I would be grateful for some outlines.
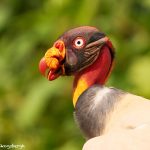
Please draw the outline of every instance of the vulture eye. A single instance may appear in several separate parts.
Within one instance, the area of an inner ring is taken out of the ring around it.
[[[85,45],[85,39],[81,37],[77,37],[73,42],[73,46],[78,49],[80,49],[84,47]]]

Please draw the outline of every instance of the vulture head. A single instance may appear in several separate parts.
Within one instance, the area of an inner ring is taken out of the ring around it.
[[[81,26],[83,27],[78,27],[70,30],[61,35],[54,43],[52,47],[46,51],[45,55],[44,56],[41,60],[39,64],[39,69],[42,74],[50,81],[55,79],[62,75],[62,76],[67,75],[73,75],[75,76],[74,85],[74,93],[73,102],[75,106],[75,104],[78,98],[82,93],[84,91],[89,87],[94,84],[99,84],[103,85],[108,77],[112,69],[114,58],[114,49],[111,42],[107,36],[102,32],[97,29],[97,28],[89,26]]]

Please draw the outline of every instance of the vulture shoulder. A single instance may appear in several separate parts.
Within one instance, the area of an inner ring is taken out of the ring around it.
[[[146,115],[150,113],[150,103],[148,99],[125,92],[118,89],[105,87],[100,85],[93,85],[82,94],[79,98],[75,107],[75,111],[74,113],[75,119],[78,125],[81,129],[83,133],[87,138],[88,139],[105,134],[111,132],[122,130],[130,130],[141,127],[141,126],[149,124],[150,126],[150,118]]]

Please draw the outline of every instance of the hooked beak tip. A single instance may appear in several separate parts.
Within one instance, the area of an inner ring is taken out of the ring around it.
[[[48,67],[46,63],[44,56],[40,61],[39,64],[39,70],[42,75],[45,76],[45,73]]]

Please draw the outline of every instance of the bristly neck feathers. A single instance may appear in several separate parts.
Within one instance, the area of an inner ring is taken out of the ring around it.
[[[82,71],[76,74],[75,73],[75,77],[73,87],[73,104],[75,108],[75,106],[77,101],[79,97],[86,89],[95,84],[99,84],[101,85],[105,84],[106,81],[108,77],[111,72],[113,65],[113,57],[111,51],[108,46],[104,45],[101,49],[101,51],[98,58],[97,59],[93,64]]]

